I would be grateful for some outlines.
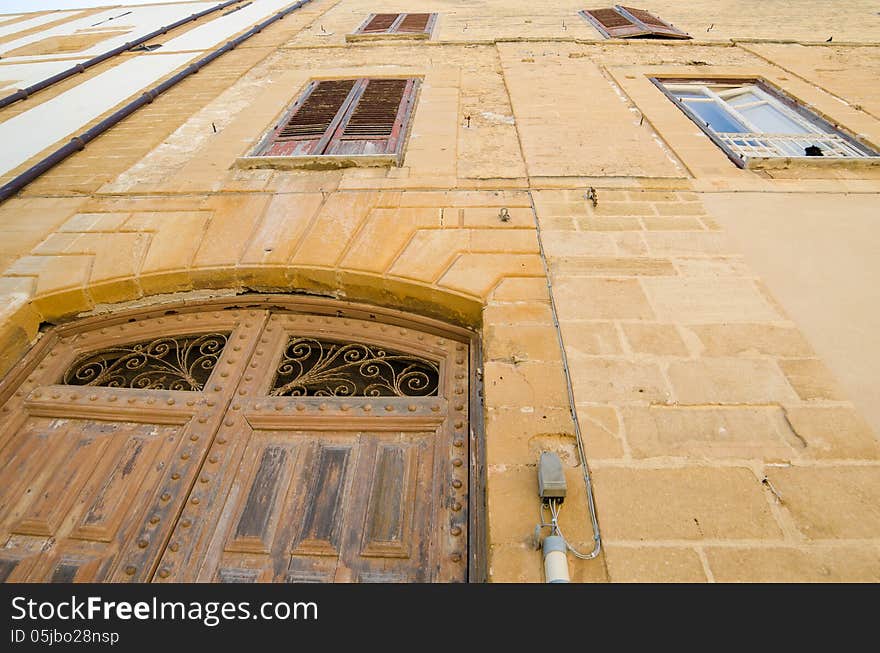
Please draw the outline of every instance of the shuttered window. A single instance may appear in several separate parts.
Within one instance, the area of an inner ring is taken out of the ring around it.
[[[690,39],[689,35],[645,10],[616,5],[611,8],[584,10],[579,13],[602,33],[607,38],[667,38]]]
[[[284,118],[262,142],[254,155],[271,157],[322,156],[399,156],[419,83],[417,78],[325,80],[311,82],[303,94]]]
[[[351,36],[380,35],[403,35],[413,37],[427,38],[432,31],[437,18],[437,13],[381,13],[370,15]]]

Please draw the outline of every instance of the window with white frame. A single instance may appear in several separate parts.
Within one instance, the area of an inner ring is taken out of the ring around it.
[[[826,157],[839,159],[877,157],[877,153],[796,102],[785,97],[764,82],[755,80],[654,80],[653,81],[739,165],[748,166],[750,161],[772,158]]]

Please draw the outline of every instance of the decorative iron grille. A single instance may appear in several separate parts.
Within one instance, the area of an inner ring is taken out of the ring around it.
[[[198,391],[202,390],[223,351],[228,339],[228,333],[212,333],[178,337],[165,337],[123,346],[108,348],[82,356],[65,372],[62,383],[72,385],[99,386],[136,389]]]
[[[439,383],[439,366],[430,360],[382,347],[358,343],[346,343],[291,336],[285,348],[269,393],[274,396],[374,397],[379,396],[414,397],[437,396]]]

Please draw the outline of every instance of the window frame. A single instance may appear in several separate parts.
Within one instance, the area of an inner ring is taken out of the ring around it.
[[[758,77],[726,78],[696,77],[692,78],[669,76],[649,76],[649,80],[703,132],[717,146],[740,168],[752,168],[765,167],[768,163],[790,161],[822,165],[844,162],[880,163],[880,154],[873,147],[858,140],[853,133],[836,123],[830,122],[809,105],[787,94],[781,89]],[[727,132],[716,132],[691,108],[674,94],[674,87],[686,87],[704,91],[709,101],[715,102],[730,116],[752,131],[746,134],[793,137],[798,134],[775,134],[757,129],[755,124],[717,93],[708,87],[725,84],[747,87],[753,87],[764,102],[773,106],[784,116],[805,129],[804,137],[814,134],[839,137],[846,146],[860,153],[860,155],[840,156],[796,156],[785,154],[746,156],[734,151],[719,135]]]
[[[422,83],[423,77],[415,75],[391,75],[385,76],[311,78],[301,89],[294,102],[281,113],[262,134],[255,144],[249,147],[246,154],[237,158],[236,166],[240,168],[313,169],[332,169],[350,167],[398,167],[402,164]],[[394,144],[393,149],[380,153],[358,154],[329,154],[319,153],[297,154],[264,154],[276,141],[277,134],[297,112],[321,82],[337,81],[352,80],[354,84],[350,92],[317,142],[315,147],[325,150],[335,142],[347,140],[371,140],[345,137],[345,129],[360,101],[369,82],[387,80],[406,80],[408,84],[403,93],[394,122],[400,122],[400,128],[396,135],[389,135],[388,140]]]
[[[410,39],[423,40],[431,38],[439,16],[438,12],[398,12],[397,17],[385,32],[364,32],[365,29],[379,13],[374,12],[369,14],[354,32],[346,35],[346,41],[381,39]],[[409,14],[426,14],[430,15],[424,31],[418,32],[402,32],[396,31]],[[384,14],[393,12],[380,12]]]

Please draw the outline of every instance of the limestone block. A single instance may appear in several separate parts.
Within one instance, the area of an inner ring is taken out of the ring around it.
[[[676,276],[676,271],[670,260],[638,257],[628,257],[624,258],[614,257],[567,256],[553,260],[552,267],[554,274],[567,277],[586,276],[601,276],[605,277],[626,276]]]
[[[537,277],[532,278],[522,277],[507,277],[501,281],[491,293],[489,299],[490,303],[518,301],[549,301],[546,279]]]
[[[646,583],[705,582],[706,578],[699,556],[693,549],[677,547],[655,547],[641,546],[637,548],[610,544],[605,547],[605,552],[610,580],[616,583]]]
[[[705,554],[716,582],[770,582],[774,583],[861,582],[880,582],[880,548],[876,545],[865,545],[790,547],[708,547]]]
[[[752,281],[726,278],[709,279],[693,278],[647,278],[641,281],[646,293],[661,320],[673,322],[696,323],[727,321],[732,322],[752,322],[782,320],[782,316],[769,304]]]
[[[452,262],[459,253],[467,249],[469,241],[469,236],[466,230],[435,230],[418,230],[391,267],[389,273],[394,275],[431,283],[435,281]]]
[[[810,539],[819,540],[842,538],[880,538],[880,468],[873,466],[851,466],[839,465],[831,467],[802,467],[766,468],[765,473],[781,497],[782,504],[790,514],[798,528]]]
[[[807,443],[803,455],[812,458],[863,459],[875,460],[880,458],[880,442],[862,417],[851,406],[815,406],[793,405],[786,407],[786,414],[791,427]]]
[[[565,321],[560,324],[564,340],[567,355],[573,358],[598,355],[614,355],[623,353],[617,330],[612,322]]]
[[[131,218],[126,222],[124,228],[129,231],[152,232],[150,245],[142,264],[140,274],[146,275],[188,268],[192,263],[193,258],[200,244],[211,213],[206,211],[193,211],[143,212],[139,211],[133,213]]]
[[[611,543],[615,540],[690,540],[726,538],[733,539],[777,539],[782,533],[773,518],[759,481],[749,469],[728,467],[716,468],[697,466],[668,469],[646,469],[613,467],[594,469],[593,476],[599,521],[605,537]]]
[[[637,217],[629,216],[592,216],[584,218],[575,218],[575,222],[578,228],[583,231],[642,231],[644,228],[642,221]]]
[[[801,399],[806,400],[816,399],[837,400],[844,400],[845,398],[828,368],[818,359],[793,359],[789,360],[780,360],[779,365],[786,377]]]
[[[571,233],[552,231],[542,233],[543,244],[546,255],[550,258],[568,256],[612,256],[616,254],[615,244],[611,236],[603,233],[587,232]]]
[[[561,364],[527,362],[515,364],[489,361],[484,364],[484,382],[485,402],[487,407],[554,407],[568,407],[568,399]]]
[[[689,257],[674,259],[674,264],[679,274],[683,276],[710,277],[751,277],[752,273],[741,257]]]
[[[59,232],[110,232],[115,231],[121,228],[130,215],[129,213],[121,212],[109,212],[105,213],[77,213],[59,227]]]
[[[483,308],[483,324],[531,324],[552,325],[552,315],[549,302],[525,301],[527,302],[513,303],[491,304]]]
[[[633,407],[621,408],[627,439],[634,457],[643,458],[670,456],[704,459],[734,458],[787,461],[803,446],[792,433],[785,420],[782,409],[775,407],[690,408],[671,406]]]
[[[700,220],[694,217],[668,216],[663,216],[659,217],[653,216],[643,216],[642,222],[647,230],[662,230],[681,231],[694,230],[699,231],[704,230],[704,225]]]
[[[724,234],[717,232],[708,232],[686,231],[682,232],[670,231],[651,231],[643,234],[650,254],[661,257],[676,256],[709,255],[719,255],[735,253]]]
[[[746,359],[717,359],[703,358],[695,361],[674,361],[669,364],[667,374],[678,401],[685,404],[753,404],[778,403],[795,400],[796,396],[773,361]]]
[[[660,356],[687,356],[689,352],[675,326],[670,324],[640,323],[622,323],[621,326],[631,350],[636,353]]]
[[[442,224],[442,209],[432,208],[408,208],[396,209],[378,208],[372,210],[362,227],[352,241],[341,265],[349,269],[370,271],[380,273],[386,271],[413,236],[416,230],[423,228],[440,228]]]
[[[528,407],[492,408],[486,411],[486,437],[487,465],[534,465],[542,451],[553,450],[568,461],[576,461],[576,455],[573,422],[568,408],[558,407]]]
[[[569,367],[575,394],[576,401],[601,403],[610,402],[666,402],[671,398],[664,379],[659,367],[656,364],[590,357],[571,360]]]
[[[532,465],[511,465],[489,466],[487,473],[487,489],[489,540],[492,544],[513,543],[527,546],[531,542],[540,504],[537,489],[536,466]]]
[[[292,255],[299,241],[322,202],[323,198],[321,193],[293,193],[274,195],[254,232],[253,237],[240,260],[247,264],[266,264],[286,262]]]
[[[554,291],[560,320],[595,319],[652,319],[654,314],[637,280],[572,277],[559,279],[554,282]]]
[[[621,458],[624,454],[620,421],[614,407],[608,406],[578,405],[577,412],[585,451],[588,461],[596,460]]]
[[[504,276],[533,276],[542,274],[543,270],[540,258],[534,254],[466,253],[458,256],[449,268],[437,282],[439,286],[483,297],[487,296],[490,291]]]
[[[291,260],[297,265],[334,265],[348,248],[352,237],[376,202],[376,195],[372,193],[337,192],[329,196],[302,242]]]
[[[689,326],[688,329],[697,335],[704,348],[704,354],[708,356],[753,356],[764,355],[780,357],[807,357],[813,355],[813,350],[797,328],[764,324],[706,324]]]
[[[484,330],[483,351],[487,360],[527,361],[525,360],[554,362],[560,360],[561,356],[556,332],[551,325],[488,325]]]
[[[489,548],[489,558],[488,573],[490,582],[503,583],[541,583],[545,582],[543,570],[543,559],[541,551],[524,544],[493,544]]]

